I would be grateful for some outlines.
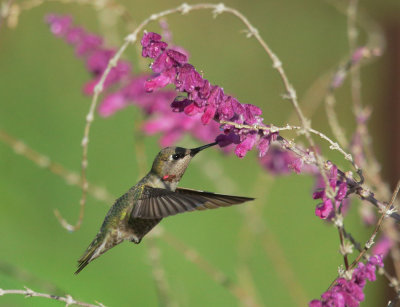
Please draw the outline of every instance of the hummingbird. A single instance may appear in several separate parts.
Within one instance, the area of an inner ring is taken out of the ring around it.
[[[179,147],[167,147],[161,150],[156,157],[149,173],[117,200],[109,210],[96,236],[78,262],[77,274],[91,262],[110,249],[126,240],[134,243],[139,244],[144,236],[160,222],[163,218],[181,213],[197,210],[214,209],[243,203],[255,199],[253,198],[218,194],[196,190],[176,187],[193,157],[201,151],[218,143],[214,142],[206,145],[191,149]]]

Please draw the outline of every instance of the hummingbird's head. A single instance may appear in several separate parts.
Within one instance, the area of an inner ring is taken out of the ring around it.
[[[158,154],[153,163],[152,167],[151,172],[159,176],[162,180],[172,182],[178,182],[182,177],[191,160],[196,154],[202,150],[217,144],[216,142],[192,149],[188,149],[180,147],[167,147],[161,150]]]

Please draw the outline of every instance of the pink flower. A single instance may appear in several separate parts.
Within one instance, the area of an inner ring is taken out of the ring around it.
[[[336,279],[336,285],[330,290],[322,294],[320,300],[312,300],[309,304],[310,307],[335,307],[339,306],[346,307],[358,307],[361,301],[365,299],[363,291],[367,280],[371,281],[375,281],[376,277],[375,275],[376,267],[377,266],[383,267],[382,258],[378,256],[371,256],[368,260],[366,264],[360,262],[357,267],[353,272],[351,280],[347,280],[343,278]]]
[[[54,14],[50,14],[45,17],[46,22],[50,24],[50,29],[53,34],[60,37],[65,35],[69,29],[69,28],[72,23],[72,18],[69,16],[59,16]]]
[[[249,151],[254,147],[256,140],[256,134],[252,134],[245,138],[241,143],[236,146],[235,153],[239,158],[243,158],[246,154]]]
[[[393,245],[393,244],[392,240],[388,237],[383,235],[373,247],[372,250],[372,254],[375,255],[379,255],[383,258],[385,258]]]
[[[152,116],[143,126],[144,132],[149,134],[160,133],[161,137],[160,141],[163,146],[171,145],[188,132],[202,141],[209,142],[213,141],[219,132],[217,123],[213,123],[204,128],[200,121],[201,114],[203,110],[191,102],[178,102],[175,91],[160,91],[148,93],[156,88],[163,87],[175,80],[176,74],[175,64],[184,64],[187,59],[187,53],[183,53],[176,50],[169,50],[165,55],[164,61],[159,60],[158,64],[154,66],[160,65],[160,74],[148,83],[149,75],[133,75],[130,63],[125,61],[118,61],[117,65],[111,69],[104,83],[103,88],[106,93],[105,98],[101,101],[98,111],[101,116],[108,117],[129,105],[135,105],[141,108],[147,115]],[[64,39],[67,43],[75,47],[76,55],[84,61],[92,77],[84,86],[83,92],[87,95],[92,95],[95,87],[99,81],[115,51],[104,47],[102,38],[81,28],[73,26],[71,17],[60,16],[52,14],[46,18],[53,33],[57,36]],[[144,48],[145,56],[158,57],[168,45],[160,41],[161,37],[156,34],[151,34],[141,42],[148,48]],[[171,112],[171,102],[175,111],[182,111],[190,104],[194,105],[191,110],[185,111],[194,117],[188,117],[183,114]],[[109,90],[113,88],[113,93]]]
[[[119,92],[117,92],[107,96],[102,102],[98,110],[100,115],[105,117],[109,116],[113,114],[117,111],[127,106],[127,101],[124,95]]]
[[[187,115],[192,116],[199,114],[201,122],[205,125],[209,125],[213,119],[218,121],[221,120],[232,121],[239,124],[243,124],[252,125],[256,124],[262,127],[266,127],[263,122],[261,109],[251,104],[242,104],[234,98],[225,94],[222,88],[216,85],[211,85],[210,82],[202,77],[191,64],[187,63],[188,56],[176,49],[169,48],[167,43],[163,42],[160,35],[155,33],[145,33],[142,39],[142,56],[154,59],[151,68],[155,74],[151,79],[147,81],[145,86],[148,91],[152,92],[169,84],[175,85],[176,90],[186,94],[185,99],[174,102],[171,106],[175,112],[182,112]],[[267,130],[259,131],[240,129],[236,129],[234,126],[225,124],[223,127],[223,132],[227,137],[219,136],[217,139],[221,147],[236,143],[235,154],[241,158],[245,156],[249,150],[256,146],[260,152],[260,156],[264,156],[268,150],[270,142],[277,138],[277,133],[271,134]],[[299,169],[300,165],[293,165],[295,169]],[[234,139],[232,135],[238,136]]]
[[[328,177],[330,188],[334,191],[336,191],[336,194],[334,198],[335,202],[334,206],[338,209],[340,205],[348,204],[344,202],[347,195],[347,186],[346,179],[338,177],[338,171],[337,166],[329,162],[330,167]],[[318,180],[323,188],[318,189],[313,195],[313,199],[322,199],[323,202],[316,207],[315,211],[316,215],[323,219],[329,219],[333,218],[334,214],[334,208],[331,199],[326,196],[326,190],[325,183],[322,179],[321,175]]]
[[[325,219],[330,215],[333,210],[333,206],[331,201],[332,200],[328,199],[327,200],[320,204],[316,206],[315,212],[316,216],[320,217],[321,219]]]
[[[275,134],[270,134],[273,138],[262,138],[258,146],[260,158],[260,162],[263,167],[269,172],[275,175],[283,175],[290,174],[293,170],[297,173],[303,172],[304,173],[315,174],[315,167],[304,165],[303,161],[290,151],[284,150],[276,146],[272,146],[267,153],[267,151],[271,142],[276,139],[277,135]]]

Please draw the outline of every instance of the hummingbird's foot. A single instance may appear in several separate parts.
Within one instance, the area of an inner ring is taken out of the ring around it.
[[[135,238],[134,238],[131,240],[130,241],[136,244],[139,244],[140,243],[142,239],[140,238],[141,239]]]

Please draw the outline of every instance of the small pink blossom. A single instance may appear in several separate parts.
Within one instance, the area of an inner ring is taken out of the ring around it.
[[[235,153],[239,158],[243,158],[247,153],[249,151],[253,148],[256,142],[256,134],[252,134],[244,139],[241,143],[236,146]]]
[[[101,116],[105,117],[109,116],[113,114],[117,111],[124,108],[127,104],[127,101],[124,95],[118,92],[117,92],[107,96],[102,102],[100,106],[98,111]]]
[[[360,262],[353,272],[351,280],[347,280],[343,278],[337,279],[334,287],[330,290],[322,294],[320,300],[312,300],[309,304],[310,307],[335,307],[339,306],[344,307],[358,307],[361,301],[365,299],[363,291],[367,280],[372,281],[376,280],[375,270],[376,272],[376,266],[383,267],[382,257],[378,256],[371,256],[368,260],[366,264]]]
[[[393,241],[388,237],[384,235],[383,235],[373,247],[372,250],[372,254],[375,255],[379,255],[383,258],[385,258],[392,247],[393,245]]]
[[[329,219],[333,218],[334,214],[335,208],[339,208],[342,203],[342,210],[346,210],[348,203],[345,199],[347,196],[347,192],[348,188],[347,186],[346,179],[338,176],[338,171],[337,166],[329,162],[328,164],[330,168],[328,173],[328,177],[329,183],[331,189],[336,192],[334,199],[334,204],[332,204],[332,200],[326,196],[326,188],[325,183],[322,179],[322,176],[319,176],[317,180],[320,187],[313,195],[313,199],[321,199],[322,203],[318,204],[315,210],[316,215],[322,219]]]
[[[332,201],[329,199],[328,199],[325,201],[317,205],[315,211],[316,216],[317,216],[322,219],[325,219],[332,213],[333,209]]]

